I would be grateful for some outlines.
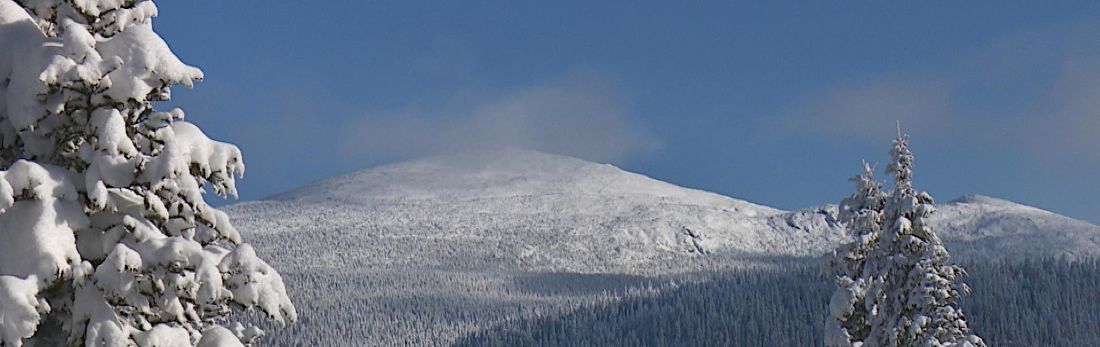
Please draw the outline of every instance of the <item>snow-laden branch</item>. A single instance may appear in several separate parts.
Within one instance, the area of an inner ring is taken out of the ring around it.
[[[245,172],[241,151],[234,145],[211,140],[178,109],[167,112],[156,111],[153,102],[169,99],[171,85],[189,86],[204,76],[199,69],[184,64],[151,28],[157,9],[149,0],[0,0],[0,101],[0,240],[0,338],[0,345],[119,345],[160,346],[241,345],[262,334],[257,329],[220,327],[233,309],[259,308],[279,323],[298,318],[279,274],[244,243],[226,214],[205,203],[206,188],[223,197],[237,194],[235,179]]]

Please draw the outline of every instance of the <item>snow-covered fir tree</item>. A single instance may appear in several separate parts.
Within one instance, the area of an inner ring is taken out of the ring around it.
[[[837,288],[830,299],[829,308],[830,315],[826,322],[826,344],[830,346],[850,346],[864,340],[870,331],[868,306],[865,297],[868,283],[863,275],[864,265],[868,256],[877,243],[881,232],[885,195],[881,190],[881,183],[874,180],[872,168],[867,162],[863,162],[863,174],[852,178],[857,188],[854,194],[842,200],[838,207],[840,220],[844,222],[852,238],[851,242],[840,245],[828,258],[828,271],[835,276]]]
[[[189,86],[204,76],[199,69],[183,64],[151,27],[158,8],[149,0],[0,0],[0,241],[0,345],[175,346],[242,345],[263,334],[258,329],[227,321],[226,316],[234,310],[257,308],[278,322],[297,319],[279,274],[256,255],[235,230],[226,215],[203,201],[206,188],[221,196],[236,195],[235,178],[245,170],[238,147],[211,140],[178,109],[165,112],[154,109],[155,102],[169,99],[171,85]]]
[[[865,174],[856,179],[858,190],[853,196],[843,201],[840,207],[841,213],[853,235],[854,241],[839,247],[830,261],[830,268],[836,275],[837,288],[830,301],[830,315],[826,328],[826,343],[831,346],[882,346],[897,347],[920,346],[985,346],[983,340],[970,332],[957,300],[970,290],[957,280],[966,273],[960,266],[949,264],[949,255],[941,241],[926,220],[935,210],[931,196],[914,188],[912,182],[914,157],[908,147],[908,137],[900,132],[890,152],[893,161],[885,170],[894,180],[894,188],[887,196],[879,191],[880,185],[872,179],[868,165],[864,164]]]
[[[885,170],[893,177],[895,186],[885,204],[883,225],[879,243],[871,255],[870,269],[864,270],[874,276],[867,295],[875,301],[870,333],[865,342],[865,346],[986,346],[980,338],[970,333],[962,312],[958,307],[957,300],[969,292],[969,287],[956,281],[966,273],[960,266],[949,264],[949,255],[941,240],[927,222],[927,218],[935,211],[933,198],[926,192],[917,191],[912,184],[914,157],[908,147],[908,136],[899,134],[890,152],[893,161]]]

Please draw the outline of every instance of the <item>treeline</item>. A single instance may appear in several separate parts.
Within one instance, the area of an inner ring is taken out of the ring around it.
[[[584,305],[574,312],[507,321],[491,329],[476,332],[459,339],[458,346],[821,346],[827,301],[833,287],[816,262],[786,262],[778,269],[746,269],[703,274],[659,295],[631,297],[621,301]],[[973,293],[961,302],[973,330],[991,346],[1100,346],[1100,261],[1047,260],[964,264],[970,275],[963,280],[972,287]]]

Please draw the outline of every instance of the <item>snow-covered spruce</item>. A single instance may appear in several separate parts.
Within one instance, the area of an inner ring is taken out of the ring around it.
[[[830,300],[829,307],[829,318],[825,323],[826,343],[831,346],[848,346],[853,341],[863,341],[870,332],[869,318],[871,313],[865,300],[867,283],[863,273],[867,257],[877,245],[882,228],[883,212],[886,196],[881,190],[882,184],[874,180],[872,167],[866,162],[862,162],[864,173],[851,179],[856,184],[857,190],[853,195],[842,200],[838,208],[838,219],[844,222],[852,238],[851,242],[839,245],[837,249],[827,256],[827,267],[829,272],[836,274],[836,289]]]
[[[208,139],[196,126],[185,121],[183,111],[159,112],[152,103],[169,99],[171,85],[189,85],[203,77],[200,70],[183,64],[152,29],[151,20],[157,10],[152,1],[36,0],[0,0],[0,155],[0,345],[177,346],[246,344],[263,333],[225,321],[230,311],[257,307],[276,321],[295,320],[297,313],[287,296],[280,275],[243,243],[225,214],[207,205],[203,196],[206,186],[221,196],[236,195],[234,176],[243,175],[244,167],[238,147]]]
[[[894,161],[885,170],[894,179],[895,187],[888,196],[878,192],[879,184],[871,179],[869,167],[864,163],[865,175],[857,178],[858,192],[843,202],[840,208],[855,239],[852,243],[840,246],[830,261],[831,268],[836,274],[838,288],[830,300],[830,318],[826,327],[826,343],[831,346],[986,346],[981,337],[971,334],[957,303],[959,297],[968,293],[970,288],[956,280],[966,273],[960,266],[949,264],[949,255],[940,239],[928,223],[928,218],[935,210],[932,197],[925,192],[919,192],[912,186],[913,156],[908,147],[908,137],[899,134],[890,153]]]

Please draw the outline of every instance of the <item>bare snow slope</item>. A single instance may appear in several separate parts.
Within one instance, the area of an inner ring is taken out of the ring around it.
[[[843,229],[836,224],[833,204],[787,212],[711,193],[680,187],[606,165],[532,151],[509,150],[427,158],[374,168],[321,181],[263,201],[242,203],[226,207],[238,228],[262,251],[306,253],[296,257],[268,256],[280,268],[380,267],[390,266],[443,269],[509,269],[596,272],[614,271],[639,272],[676,268],[722,259],[762,256],[818,256],[845,239]],[[933,223],[954,254],[968,256],[1100,255],[1100,227],[1015,203],[979,196],[971,196],[941,205]]]
[[[1036,208],[1004,200],[978,195],[967,195],[937,206],[938,210],[931,218],[935,228],[946,241],[951,252],[965,256],[974,257],[1001,258],[1054,256],[1075,258],[1100,256],[1100,227],[1087,222],[1074,219]]]
[[[384,166],[329,179],[263,201],[238,204],[227,208],[238,228],[254,243],[276,247],[304,247],[316,257],[295,257],[295,267],[308,268],[344,264],[363,266],[396,265],[437,268],[512,268],[587,272],[627,270],[665,266],[675,259],[697,257],[701,254],[790,255],[817,255],[841,238],[841,232],[830,228],[793,233],[770,226],[783,211],[711,193],[679,187],[606,165],[532,151],[508,150],[429,158]]]

